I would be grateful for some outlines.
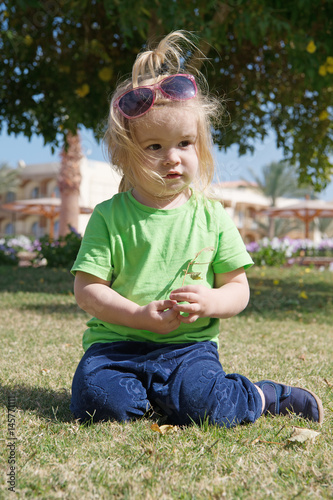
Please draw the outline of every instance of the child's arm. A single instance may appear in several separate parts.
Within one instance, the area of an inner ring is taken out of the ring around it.
[[[171,292],[170,299],[180,302],[184,301],[189,302],[184,304],[176,304],[173,308],[175,311],[189,313],[187,317],[181,317],[181,321],[185,323],[191,323],[202,317],[220,318],[223,319],[231,317],[238,314],[247,306],[249,299],[249,287],[246,275],[244,269],[242,268],[230,272],[215,274],[215,281],[214,288],[210,289],[202,285],[187,285]]]
[[[119,294],[110,287],[110,282],[81,271],[77,271],[74,284],[74,291],[76,300],[80,308],[99,319],[106,322],[138,329],[142,329],[161,334],[167,334],[179,327],[181,322],[180,313],[172,309],[176,300],[164,300],[154,301],[145,306],[140,306]]]

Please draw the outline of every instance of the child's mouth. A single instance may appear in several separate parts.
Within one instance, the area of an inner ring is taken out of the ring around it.
[[[181,177],[181,174],[177,173],[171,173],[167,175],[164,177],[167,179],[177,179]]]

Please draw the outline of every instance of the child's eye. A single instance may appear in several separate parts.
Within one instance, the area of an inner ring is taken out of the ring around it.
[[[151,144],[153,145],[149,145],[146,149],[152,151],[156,151],[160,149],[161,147],[161,145],[159,144]]]
[[[190,140],[183,140],[185,141],[181,141],[179,144],[180,147],[186,147],[190,145],[191,144]]]

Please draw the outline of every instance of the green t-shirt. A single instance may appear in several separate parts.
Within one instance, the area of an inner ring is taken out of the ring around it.
[[[182,286],[185,272],[189,264],[202,249],[209,247],[214,249],[201,252],[194,264],[190,266],[185,281],[185,285],[201,284],[211,289],[214,285],[214,273],[225,273],[242,267],[247,268],[253,264],[235,225],[219,202],[210,200],[197,193],[193,193],[190,199],[180,207],[168,210],[152,208],[141,204],[128,191],[116,195],[112,198],[96,206],[87,226],[72,272],[82,271],[111,282],[111,287],[121,295],[140,305],[146,305],[152,301],[168,299],[171,291]],[[88,328],[83,335],[83,347],[86,351],[93,343],[121,341],[145,341],[163,343],[183,343],[210,340],[218,343],[219,319],[201,318],[191,324],[182,324],[174,331],[165,335],[108,323],[93,317],[87,324]]]

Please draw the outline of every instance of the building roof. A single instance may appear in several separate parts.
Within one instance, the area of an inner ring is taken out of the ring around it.
[[[265,196],[257,189],[257,185],[254,183],[250,183],[246,181],[240,181],[236,181],[224,182],[216,184],[212,186],[215,196],[224,203],[238,204],[242,204],[253,205],[259,207],[267,207],[270,203],[269,199]]]
[[[239,179],[239,180],[230,181],[226,181],[215,184],[213,185],[222,188],[225,188],[229,189],[232,188],[258,188],[258,184],[254,182],[247,181],[243,179]]]
[[[30,164],[23,167],[20,173],[20,177],[24,180],[29,179],[36,179],[40,180],[45,179],[52,177],[57,176],[60,169],[60,162],[50,162],[46,163]]]

